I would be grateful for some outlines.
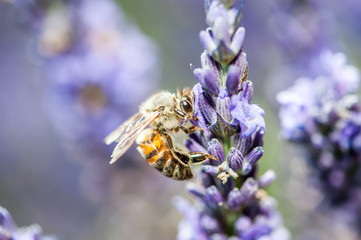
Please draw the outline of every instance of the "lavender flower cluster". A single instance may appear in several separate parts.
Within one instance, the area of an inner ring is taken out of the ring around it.
[[[105,158],[110,150],[104,148],[103,139],[118,123],[126,119],[137,105],[156,88],[158,79],[157,64],[157,50],[155,44],[138,30],[136,26],[126,20],[118,6],[111,0],[79,0],[75,1],[61,0],[50,1],[44,0],[17,0],[13,2],[24,15],[28,25],[32,26],[36,33],[35,46],[37,53],[43,60],[43,68],[46,75],[47,92],[45,98],[46,106],[56,129],[76,151],[78,156],[81,151],[89,153],[86,158],[90,158],[96,156]]]
[[[263,239],[281,240],[290,238],[288,231],[283,225],[282,218],[276,209],[276,201],[268,195],[264,189],[277,177],[271,169],[258,178],[257,173],[257,163],[264,153],[262,141],[265,130],[264,111],[257,104],[251,104],[253,93],[252,81],[247,81],[248,65],[246,55],[242,50],[245,34],[245,29],[238,26],[242,16],[244,1],[235,1],[205,0],[208,29],[200,32],[200,39],[205,49],[201,57],[201,68],[191,67],[198,82],[193,89],[195,97],[195,116],[199,119],[193,123],[204,129],[199,133],[192,134],[185,144],[191,152],[208,152],[217,158],[217,161],[209,160],[202,166],[202,170],[196,183],[188,183],[187,190],[196,198],[194,207],[185,200],[180,198],[175,199],[175,204],[185,218],[179,226],[178,239],[244,239],[248,240]]]
[[[42,230],[40,226],[37,224],[33,224],[29,226],[25,227],[18,228],[15,224],[9,212],[4,208],[0,206],[0,239],[3,240],[55,240],[56,238],[52,236],[45,236],[42,234]]]
[[[46,70],[49,81],[49,89],[47,100],[49,110],[54,123],[59,132],[69,140],[76,140],[76,149],[83,144],[92,157],[98,155],[103,158],[108,155],[103,153],[103,138],[120,122],[127,118],[133,109],[150,93],[157,87],[157,53],[155,45],[134,26],[126,20],[115,3],[107,0],[96,1],[82,0],[75,3],[63,5],[60,9],[56,8],[57,14],[49,10],[49,19],[45,19],[43,28],[39,38],[39,49],[50,57],[46,59]],[[51,18],[56,18],[64,24],[59,25],[58,21]],[[63,38],[62,44],[57,43]],[[56,29],[54,25],[60,29]]]
[[[282,136],[286,139],[296,143],[304,149],[304,154],[313,169],[314,175],[318,180],[319,186],[325,194],[325,201],[334,206],[343,206],[348,209],[350,214],[357,218],[361,215],[361,209],[361,115],[360,102],[357,93],[360,77],[358,70],[353,66],[348,64],[346,57],[343,53],[333,53],[325,50],[314,64],[317,70],[315,77],[303,77],[296,80],[295,84],[288,89],[279,93],[277,99],[281,105],[280,113]]]

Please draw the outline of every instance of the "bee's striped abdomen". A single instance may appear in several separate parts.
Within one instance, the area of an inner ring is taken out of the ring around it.
[[[165,176],[170,177],[176,180],[185,180],[194,177],[189,166],[185,164],[181,164],[174,155],[167,141],[167,138],[158,131],[149,129],[150,130],[146,130],[142,136],[141,141],[138,140],[138,150],[148,162],[152,166],[164,174]]]

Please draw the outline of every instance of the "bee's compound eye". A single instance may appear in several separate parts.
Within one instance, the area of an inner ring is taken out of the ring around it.
[[[180,104],[181,110],[187,113],[191,113],[193,112],[193,108],[191,104],[188,100],[184,98],[184,99],[181,100]]]

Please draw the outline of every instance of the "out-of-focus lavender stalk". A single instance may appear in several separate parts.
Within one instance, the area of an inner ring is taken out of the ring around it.
[[[46,77],[44,98],[47,112],[57,132],[61,137],[61,143],[65,145],[72,158],[85,164],[85,175],[91,177],[81,181],[88,185],[94,180],[99,186],[92,189],[105,189],[103,178],[100,173],[108,171],[105,163],[112,150],[103,143],[103,138],[121,122],[130,116],[133,111],[158,85],[158,52],[154,43],[139,31],[139,29],[127,20],[117,5],[111,0],[78,0],[74,1],[62,0],[13,0],[15,4],[34,31],[35,38],[34,45],[38,54],[42,60],[42,66]],[[136,161],[126,161],[122,163],[130,165]]]
[[[277,95],[277,100],[281,103],[280,116],[283,137],[288,140],[294,142],[303,149],[304,156],[312,168],[313,176],[317,179],[317,183],[325,195],[324,202],[342,208],[350,219],[361,227],[361,174],[361,120],[360,101],[356,94],[359,82],[359,72],[355,67],[347,64],[346,56],[342,53],[332,53],[327,51],[322,54],[316,63],[319,69],[319,75],[313,78],[305,77],[297,79],[294,85]]]
[[[281,240],[290,238],[289,233],[282,223],[282,218],[276,209],[276,201],[266,194],[265,188],[277,177],[273,171],[269,170],[260,177],[257,176],[257,162],[263,156],[262,139],[265,131],[264,112],[259,106],[251,103],[253,92],[252,82],[247,80],[248,66],[246,56],[242,49],[246,29],[238,26],[242,16],[244,1],[206,0],[205,6],[209,28],[200,32],[200,39],[205,49],[201,57],[201,68],[191,67],[198,82],[193,89],[195,97],[195,115],[199,120],[193,123],[204,129],[198,134],[191,134],[186,144],[190,151],[208,152],[216,157],[218,161],[209,161],[202,165],[202,170],[195,182],[187,184],[187,190],[196,198],[194,207],[184,199],[176,198],[175,203],[180,212],[185,216],[179,227],[178,239],[230,239],[234,240],[239,239],[253,240],[258,239],[268,239]]]
[[[29,226],[25,227],[18,228],[15,224],[9,212],[4,208],[0,206],[0,239],[3,240],[56,240],[56,237],[50,236],[44,236],[42,233],[42,228],[37,224],[33,224]]]
[[[297,79],[293,86],[277,95],[277,99],[281,105],[280,114],[282,136],[286,139],[295,143],[302,149],[302,157],[308,161],[312,171],[313,184],[318,186],[324,194],[324,200],[322,206],[328,206],[337,207],[341,214],[356,225],[361,231],[361,180],[360,176],[361,170],[361,122],[360,101],[356,95],[360,77],[357,69],[347,63],[347,57],[342,53],[333,53],[325,49],[333,46],[337,39],[331,39],[332,19],[327,17],[322,10],[324,5],[318,1],[314,2],[308,1],[289,1],[289,7],[298,12],[297,18],[284,11],[280,10],[277,14],[283,13],[285,23],[295,23],[298,27],[296,32],[300,32],[300,28],[306,30],[302,36],[309,39],[307,46],[297,37],[292,41],[288,39],[288,46],[294,46],[294,49],[304,49],[303,53],[308,52],[303,57],[299,55],[295,56],[289,53],[288,57],[296,59],[293,70],[297,72],[300,68],[307,76]],[[313,22],[312,27],[304,28],[306,22]],[[287,36],[284,31],[278,36]],[[291,30],[291,24],[285,24]],[[318,28],[322,31],[312,31]],[[298,62],[297,57],[303,60]],[[325,19],[329,20],[326,25]]]

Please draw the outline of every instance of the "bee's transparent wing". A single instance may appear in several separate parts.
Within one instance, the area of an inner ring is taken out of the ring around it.
[[[141,113],[137,112],[139,113],[135,114],[132,116],[122,124],[119,126],[108,135],[104,140],[104,142],[108,145],[115,141],[119,142],[120,137],[126,133],[126,132],[130,132],[135,126],[139,125],[139,124],[144,118]]]
[[[146,118],[145,119],[142,115],[140,119],[137,118],[139,117],[133,118],[137,122],[135,124],[129,123],[123,128],[125,129],[119,129],[122,131],[119,131],[121,134],[116,140],[118,143],[114,149],[112,154],[111,157],[112,158],[110,162],[109,163],[111,164],[118,160],[130,147],[134,142],[137,136],[148,126],[159,116],[160,112],[154,112]],[[126,124],[125,122],[124,125]]]

